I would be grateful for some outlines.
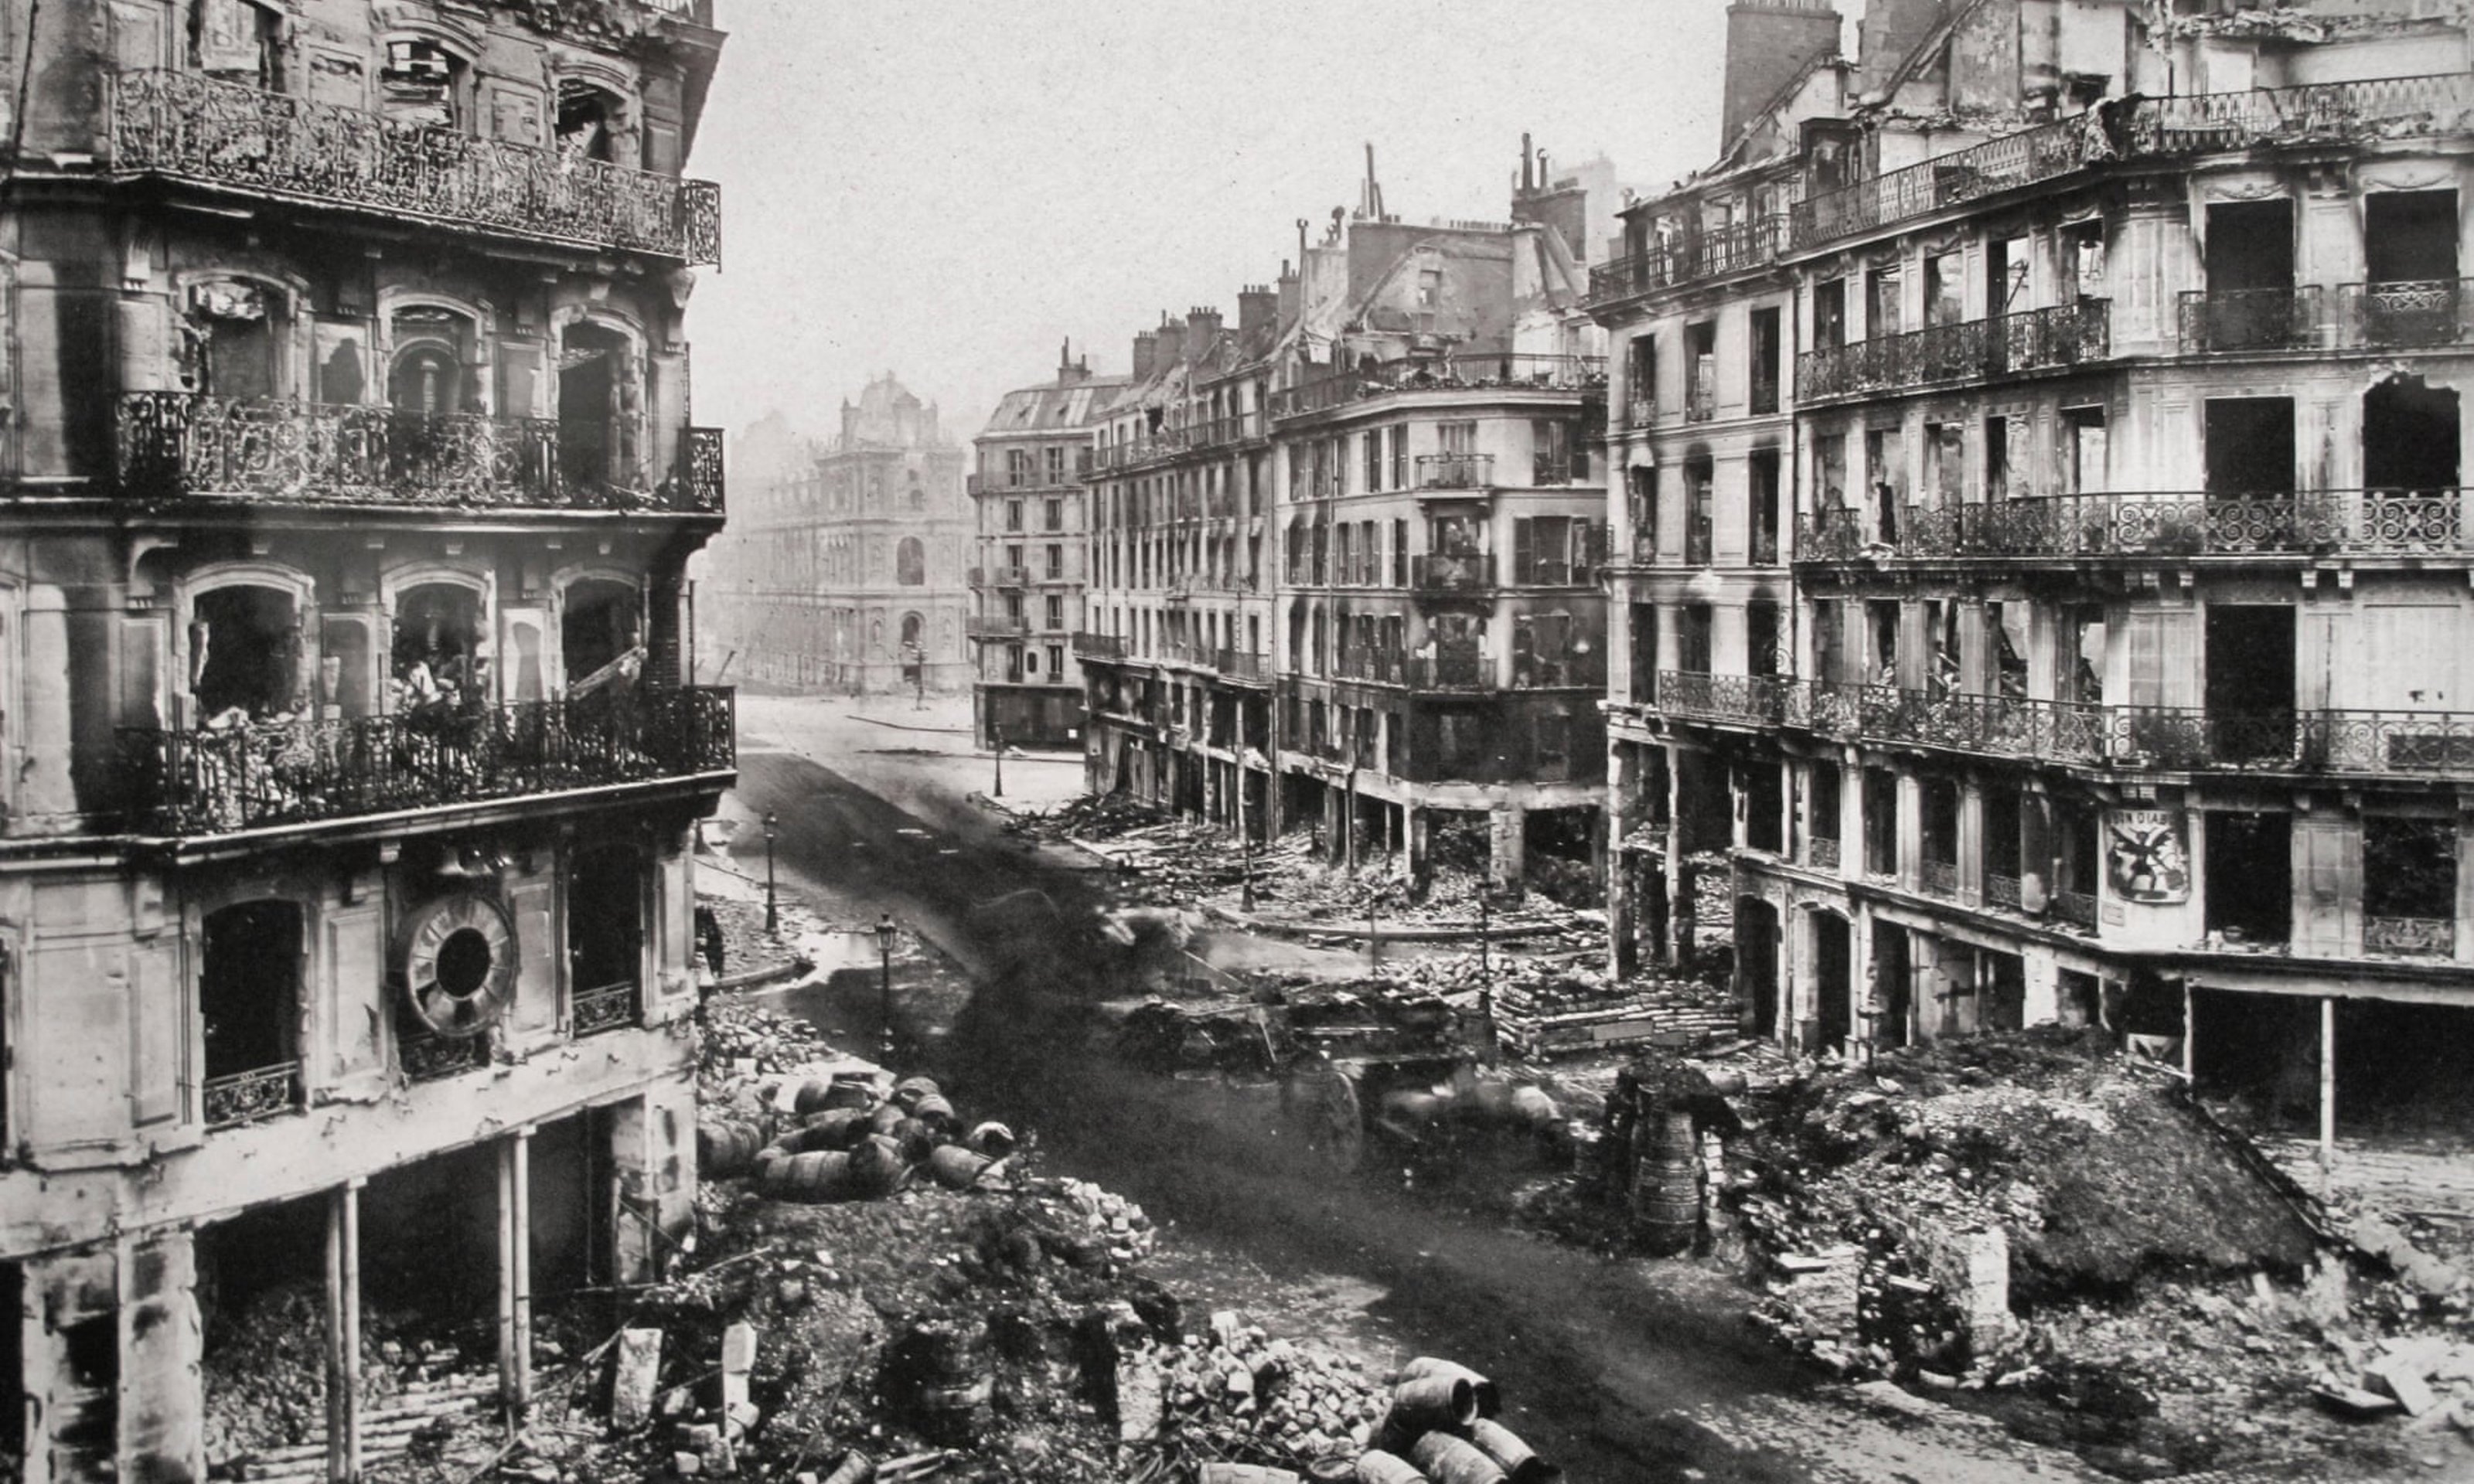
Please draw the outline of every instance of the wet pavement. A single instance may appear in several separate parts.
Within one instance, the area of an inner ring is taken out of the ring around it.
[[[1445,1354],[1493,1375],[1505,1392],[1510,1422],[1580,1480],[1996,1479],[2080,1475],[2065,1457],[2029,1455],[1979,1427],[1898,1424],[1833,1402],[1741,1325],[1734,1287],[1690,1265],[1620,1262],[1544,1243],[1404,1191],[1379,1175],[1346,1180],[1316,1167],[1277,1127],[1275,1101],[1263,1091],[1131,1074],[1094,1051],[1090,1023],[1073,1008],[1125,991],[1104,972],[1087,926],[1102,885],[1069,851],[1028,849],[966,793],[961,772],[920,768],[899,754],[802,745],[835,760],[836,770],[750,737],[734,809],[780,815],[777,865],[786,888],[856,923],[886,911],[967,968],[977,985],[951,1036],[931,1045],[906,1025],[903,1053],[965,1089],[973,1113],[1037,1130],[1049,1169],[1095,1180],[1140,1202],[1189,1252],[1164,1279],[1210,1289],[1214,1276],[1262,1274],[1266,1286],[1202,1295],[1210,1302],[1293,1304],[1300,1320],[1322,1314],[1365,1348]],[[875,1030],[874,975],[851,971],[793,1005],[844,1035]],[[741,836],[739,865],[762,873],[762,847]]]

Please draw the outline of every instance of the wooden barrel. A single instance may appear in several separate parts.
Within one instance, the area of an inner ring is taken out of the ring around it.
[[[978,1183],[992,1162],[989,1159],[960,1146],[948,1144],[936,1147],[927,1161],[930,1173],[940,1185],[952,1189],[968,1189]]]
[[[1426,1375],[1404,1378],[1395,1384],[1393,1394],[1393,1416],[1407,1429],[1418,1433],[1439,1428],[1464,1428],[1479,1416],[1473,1385],[1465,1376]]]
[[[1197,1478],[1199,1484],[1301,1484],[1300,1476],[1289,1470],[1258,1465],[1214,1462],[1201,1464]]]
[[[1499,1391],[1490,1378],[1472,1369],[1450,1360],[1433,1356],[1419,1356],[1412,1359],[1401,1367],[1395,1381],[1438,1376],[1455,1377],[1469,1383],[1476,1404],[1478,1417],[1499,1416],[1501,1405]]]
[[[930,1156],[944,1140],[937,1129],[929,1123],[911,1116],[896,1125],[890,1137],[900,1148],[907,1161],[913,1164],[925,1163]]]
[[[873,1094],[864,1084],[826,1078],[811,1078],[800,1085],[793,1097],[793,1110],[802,1115],[835,1109],[864,1109],[874,1102]]]
[[[870,1136],[851,1151],[854,1179],[859,1183],[861,1193],[871,1196],[881,1196],[891,1193],[898,1185],[910,1167],[897,1142],[881,1136]]]
[[[858,1109],[833,1109],[812,1115],[806,1120],[805,1128],[813,1133],[808,1147],[817,1149],[852,1147],[870,1131],[869,1111]]]
[[[949,1130],[958,1126],[958,1117],[950,1102],[940,1093],[932,1092],[916,1098],[909,1109],[910,1116],[938,1128]]]
[[[889,1135],[908,1117],[908,1113],[897,1104],[889,1102],[875,1107],[870,1115],[870,1132],[882,1135]]]
[[[1498,1465],[1514,1484],[1546,1484],[1563,1476],[1560,1469],[1540,1458],[1519,1437],[1492,1420],[1481,1419],[1470,1428],[1470,1442]]]
[[[1671,1109],[1644,1116],[1636,1128],[1635,1147],[1639,1156],[1632,1194],[1635,1237],[1650,1252],[1666,1257],[1689,1250],[1699,1231],[1698,1140],[1689,1112]]]
[[[941,1089],[934,1080],[924,1076],[913,1076],[897,1082],[891,1091],[890,1100],[908,1113],[913,1110],[917,1102],[924,1097],[941,1096]]]
[[[1000,1122],[985,1121],[972,1129],[964,1140],[965,1145],[974,1151],[993,1158],[1003,1158],[1013,1150],[1017,1140],[1009,1127]]]
[[[1354,1477],[1360,1484],[1430,1484],[1426,1477],[1405,1460],[1386,1451],[1375,1449],[1363,1453],[1356,1461]]]
[[[1410,1456],[1412,1463],[1434,1484],[1507,1484],[1507,1476],[1495,1461],[1469,1442],[1446,1432],[1429,1432],[1414,1445]]]
[[[850,1200],[861,1194],[852,1175],[852,1155],[836,1152],[818,1152],[795,1155],[766,1162],[760,1191],[772,1200],[808,1204],[819,1204]]]
[[[740,1175],[752,1170],[757,1153],[767,1143],[758,1127],[741,1119],[701,1118],[697,1128],[697,1156],[699,1176],[710,1179],[723,1179]]]

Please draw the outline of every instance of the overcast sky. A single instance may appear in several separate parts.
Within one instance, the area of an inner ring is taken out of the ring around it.
[[[1404,218],[1504,219],[1523,129],[1561,164],[1605,153],[1627,183],[1653,190],[1706,162],[1715,152],[1726,0],[717,0],[717,21],[730,35],[690,169],[723,185],[724,270],[705,271],[691,305],[697,421],[737,430],[776,406],[811,434],[830,434],[838,402],[888,369],[942,410],[948,431],[966,442],[1006,390],[1048,378],[1065,336],[1102,371],[1124,371],[1134,330],[1195,304],[1217,304],[1233,323],[1240,285],[1270,281],[1296,249],[1295,220],[1356,203],[1365,142],[1373,143],[1387,209]]]

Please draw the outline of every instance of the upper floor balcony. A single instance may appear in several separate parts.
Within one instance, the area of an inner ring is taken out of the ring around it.
[[[1271,678],[1270,658],[1264,654],[1231,648],[1223,648],[1214,652],[1209,664],[1225,681],[1236,683],[1268,684]]]
[[[1346,370],[1275,393],[1270,415],[1275,420],[1328,410],[1353,401],[1398,392],[1509,391],[1576,392],[1603,388],[1607,383],[1604,357],[1500,352],[1457,352],[1399,359],[1371,368]]]
[[[1411,586],[1415,591],[1433,594],[1490,594],[1497,586],[1493,556],[1484,553],[1420,555],[1412,560]]]
[[[1266,437],[1266,420],[1260,412],[1223,416],[1173,427],[1165,426],[1126,442],[1095,448],[1091,467],[1101,470],[1115,470],[1190,453],[1227,447]]]
[[[479,138],[450,127],[402,122],[370,111],[272,92],[194,73],[125,69],[113,78],[110,102],[110,170],[120,177],[153,176],[206,187],[532,242],[651,254],[696,265],[720,262],[719,187],[513,141]]]
[[[1078,659],[1086,660],[1116,661],[1127,658],[1128,650],[1127,642],[1122,636],[1104,634],[1085,631],[1075,633],[1072,637],[1072,649]]]
[[[118,765],[130,803],[131,828],[158,837],[191,838],[729,774],[736,766],[734,692],[726,687],[653,687],[580,698],[417,709],[401,713],[324,720],[246,722],[220,730],[122,729]]]
[[[2474,101],[2474,76],[2457,72],[2180,96],[2110,100],[2084,113],[2000,137],[1807,198],[1792,206],[1788,235],[1793,250],[1801,251],[1900,225],[2110,161],[2247,149],[2261,146],[2362,141],[2452,131]]]
[[[1485,491],[1493,484],[1493,456],[1486,453],[1453,452],[1419,456],[1415,461],[1416,485],[1419,491],[1447,495]]]
[[[965,616],[965,637],[979,639],[1019,639],[1027,637],[1030,632],[1028,620],[1020,615],[995,614],[970,614]]]
[[[1436,654],[1408,658],[1404,673],[1409,689],[1423,692],[1486,692],[1496,688],[1495,671],[1489,657],[1474,647],[1440,649]]]
[[[2185,291],[2178,300],[2178,324],[2181,351],[2193,355],[2284,351],[2383,350],[2457,347],[2474,344],[2474,279],[2434,279],[2343,284],[2329,290],[2311,284],[2255,289]]]
[[[2334,556],[2466,559],[2469,555],[2468,489],[2349,490],[2216,495],[2194,491],[2141,491],[2045,496],[1900,511],[1888,530],[1867,528],[1856,511],[1830,510],[1800,523],[1797,562],[1841,563],[1863,561],[1999,562],[2300,558]]]
[[[1758,268],[1773,262],[1787,241],[1787,218],[1775,215],[1739,221],[1724,227],[1676,237],[1591,268],[1588,303],[1594,310],[1634,297]]]
[[[427,414],[388,407],[222,397],[171,391],[122,394],[116,417],[116,469],[121,490],[140,500],[230,502],[244,505],[360,506],[423,510],[461,508],[720,515],[724,507],[723,434],[719,428],[682,428],[667,470],[631,470],[613,451],[610,425],[469,414]]]
[[[2109,302],[2093,299],[2076,303],[1941,325],[1804,352],[1797,357],[1796,397],[1806,405],[1914,390],[1998,381],[2012,376],[2066,370],[2110,357]]]

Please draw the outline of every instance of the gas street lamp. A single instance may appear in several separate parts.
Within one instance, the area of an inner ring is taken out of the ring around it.
[[[779,923],[775,874],[775,842],[777,834],[778,819],[774,812],[768,810],[762,820],[766,856],[765,907],[765,931],[768,936],[779,936]]]
[[[895,1044],[892,1017],[892,1003],[890,978],[890,954],[898,929],[889,913],[884,913],[875,928],[881,949],[881,976],[880,1017],[881,1023],[880,1063],[889,1070],[893,1065]]]

